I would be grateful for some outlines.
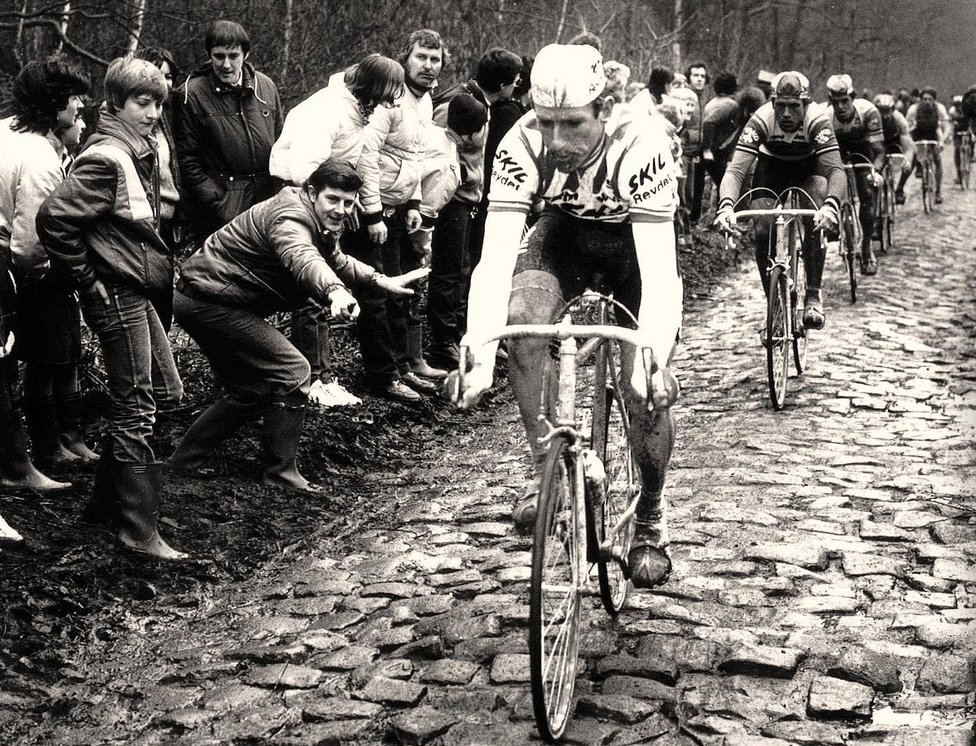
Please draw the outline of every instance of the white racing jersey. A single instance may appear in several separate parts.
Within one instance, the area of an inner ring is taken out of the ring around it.
[[[604,139],[592,156],[578,170],[568,173],[557,170],[547,154],[534,110],[529,112],[518,121],[500,142],[494,159],[489,192],[489,211],[519,211],[527,214],[539,199],[578,218],[608,223],[672,221],[678,202],[678,171],[671,152],[671,143],[658,117],[632,112],[627,106],[615,106],[606,125]]]

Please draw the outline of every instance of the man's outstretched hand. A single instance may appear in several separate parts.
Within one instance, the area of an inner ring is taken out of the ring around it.
[[[430,267],[422,267],[398,276],[390,277],[383,275],[376,275],[376,286],[392,296],[397,297],[411,296],[415,294],[415,290],[407,286],[426,278],[430,273]]]

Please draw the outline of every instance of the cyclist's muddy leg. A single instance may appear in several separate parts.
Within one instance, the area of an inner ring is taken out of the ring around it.
[[[547,408],[550,413],[554,413],[554,403],[557,388],[554,369],[550,355],[548,339],[511,339],[508,344],[509,362],[509,376],[516,398],[532,455],[537,478],[544,458],[544,449],[537,440],[548,431],[545,424],[539,422],[538,417],[544,379],[548,378],[550,399]],[[554,276],[540,270],[528,270],[515,276],[509,306],[509,324],[551,323],[554,315],[563,301],[558,281]]]
[[[876,190],[869,176],[869,172],[865,169],[859,169],[855,172],[859,203],[859,220],[862,230],[862,251],[870,250],[876,207]]]
[[[804,240],[802,248],[807,290],[807,296],[811,297],[811,291],[816,291],[817,297],[822,286],[822,280],[826,254],[826,249],[821,244],[820,235],[813,230],[813,218],[804,218],[805,231]],[[827,180],[820,176],[813,176],[804,182],[802,187],[813,199],[815,203],[814,207],[818,209],[822,206],[827,195]],[[836,235],[827,238],[836,240]]]
[[[769,287],[768,288],[769,251],[772,220],[765,218],[756,218],[755,223],[755,260],[765,295],[768,295]],[[751,200],[750,209],[772,209],[775,205],[775,200],[766,198],[759,198]]]
[[[642,485],[640,497],[636,510],[633,544],[628,559],[632,582],[638,587],[649,588],[666,581],[671,571],[671,563],[667,548],[669,544],[666,516],[666,501],[663,496],[664,483],[675,440],[675,424],[671,410],[648,412],[644,392],[637,392],[630,385],[634,361],[634,350],[627,350],[622,356],[622,381],[625,404],[630,418],[630,439],[631,449],[641,474]]]

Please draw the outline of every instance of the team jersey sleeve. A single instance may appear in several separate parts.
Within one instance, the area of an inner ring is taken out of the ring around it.
[[[736,145],[735,150],[747,153],[755,157],[759,157],[761,145],[765,142],[766,136],[766,129],[761,119],[754,114],[743,128]]]
[[[673,218],[677,204],[677,168],[670,149],[670,143],[664,135],[649,134],[637,136],[632,146],[623,156],[618,175],[617,191],[628,202],[631,222],[670,222]]]
[[[834,151],[839,151],[839,147],[836,135],[830,121],[824,116],[817,116],[810,125],[810,140],[813,144],[815,154],[818,156]],[[880,117],[877,124],[880,126]]]
[[[864,115],[864,122],[867,132],[867,141],[873,143],[884,143],[884,133],[880,113],[876,107],[871,104],[870,108],[866,108]]]
[[[530,133],[525,127],[523,121],[513,126],[500,142],[493,161],[489,195],[489,211],[514,211],[528,213],[540,190],[540,170],[539,163],[540,155],[533,146]]]

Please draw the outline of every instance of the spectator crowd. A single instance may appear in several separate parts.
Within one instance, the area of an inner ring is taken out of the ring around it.
[[[321,490],[297,470],[298,445],[307,407],[360,406],[361,400],[347,385],[393,401],[416,402],[435,394],[457,361],[466,322],[469,279],[482,254],[489,178],[502,137],[530,108],[531,59],[502,48],[487,49],[463,83],[438,85],[452,57],[439,33],[426,28],[408,34],[393,58],[372,53],[331,77],[325,86],[287,112],[273,80],[252,65],[249,34],[235,21],[211,22],[202,40],[208,60],[186,74],[168,51],[111,61],[101,85],[105,101],[91,100],[92,82],[61,58],[30,62],[19,72],[11,92],[13,115],[0,122],[0,486],[48,491],[72,486],[51,476],[87,466],[96,471],[83,519],[113,525],[126,549],[174,561],[185,556],[159,536],[159,514],[163,473],[194,474],[217,446],[247,423],[261,421],[265,484],[307,492]],[[741,90],[735,76],[695,62],[682,72],[655,66],[645,83],[632,79],[629,66],[610,59],[604,67],[616,103],[661,121],[681,171],[679,220],[694,224],[708,208],[705,174],[719,184],[743,124],[768,96],[768,78]],[[151,447],[157,410],[177,405],[184,391],[168,338],[174,322],[191,337],[211,365],[221,394],[195,421],[165,465]],[[107,375],[111,407],[98,453],[86,442],[79,377],[83,322],[97,339]],[[361,376],[335,370],[329,320],[354,321],[362,364]],[[283,312],[292,314],[287,337],[269,318]],[[0,538],[21,538],[0,516]],[[573,42],[600,47],[600,39],[584,33]]]

